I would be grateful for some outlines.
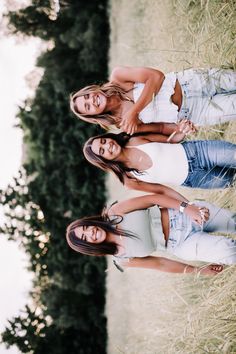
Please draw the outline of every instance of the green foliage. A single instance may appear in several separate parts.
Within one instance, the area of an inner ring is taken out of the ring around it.
[[[24,130],[24,141],[26,148],[26,159],[23,167],[14,181],[6,190],[0,192],[1,202],[5,207],[8,220],[1,230],[12,240],[16,240],[20,242],[30,257],[29,269],[35,273],[33,288],[31,294],[33,306],[26,306],[21,315],[11,320],[2,335],[2,340],[8,346],[16,344],[22,353],[92,353],[97,352],[102,353],[106,351],[106,319],[104,315],[105,293],[105,274],[106,260],[80,255],[70,250],[65,241],[65,226],[71,221],[82,216],[100,213],[105,201],[104,174],[86,162],[82,153],[82,146],[87,138],[100,132],[98,127],[76,120],[69,110],[68,100],[70,92],[93,82],[105,81],[107,76],[108,24],[106,8],[108,1],[60,1],[61,10],[57,13],[50,7],[53,2],[46,0],[33,0],[29,6],[21,10],[7,14],[12,32],[53,41],[54,46],[39,57],[38,65],[44,68],[44,75],[37,89],[33,101],[27,100],[24,106],[19,108],[19,126]]]

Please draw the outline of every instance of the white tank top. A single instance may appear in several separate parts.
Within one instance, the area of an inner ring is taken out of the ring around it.
[[[165,78],[161,87],[157,95],[155,95],[153,99],[139,114],[139,118],[143,123],[160,122],[177,122],[178,118],[178,106],[172,102],[171,97],[174,93],[174,90],[176,82],[176,74],[172,72],[165,75]],[[135,83],[133,93],[134,102],[136,102],[140,96],[142,92],[144,87],[144,83]]]
[[[139,174],[134,171],[131,172],[137,179],[145,182],[152,183],[168,184],[181,185],[186,179],[188,175],[188,162],[186,154],[182,144],[172,144],[164,143],[151,142],[136,146],[129,146],[129,148],[137,148],[142,151],[146,153],[151,159],[153,164],[149,169],[143,171]]]

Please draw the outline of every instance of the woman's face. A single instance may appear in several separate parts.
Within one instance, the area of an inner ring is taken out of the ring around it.
[[[79,226],[74,230],[75,232],[76,237],[87,242],[92,243],[98,243],[96,244],[103,242],[106,238],[106,230],[105,232],[102,228],[95,226]]]
[[[102,113],[105,111],[107,104],[107,97],[104,95],[100,93],[92,92],[93,93],[86,94],[82,96],[77,97],[75,100],[75,105],[78,112],[82,114],[91,115],[97,115]]]
[[[110,138],[104,138],[100,137],[102,138],[97,138],[93,140],[91,147],[91,149],[93,152],[93,153],[106,159],[107,160],[114,160],[118,158],[121,153],[122,149],[118,143],[114,140]]]

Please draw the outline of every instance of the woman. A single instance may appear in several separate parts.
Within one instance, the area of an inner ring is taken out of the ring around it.
[[[97,256],[114,255],[116,259],[122,266],[147,268],[174,273],[187,273],[216,274],[224,269],[219,264],[236,264],[236,240],[220,236],[209,235],[208,232],[225,232],[229,234],[235,234],[235,215],[225,209],[221,209],[209,203],[198,202],[194,205],[182,202],[165,195],[152,194],[130,199],[113,205],[101,216],[84,218],[73,222],[68,226],[66,236],[69,246],[78,252],[89,255]],[[161,257],[149,256],[156,250],[166,250],[168,254],[176,256],[184,261],[201,261],[217,263],[219,265],[209,265],[203,269]]]
[[[215,69],[191,69],[169,73],[165,75],[158,70],[142,67],[116,67],[112,72],[109,81],[102,85],[92,85],[84,88],[71,95],[70,105],[73,112],[81,119],[91,123],[97,123],[104,127],[114,125],[131,135],[135,132],[156,132],[169,135],[175,131],[176,127],[173,123],[177,123],[180,119],[187,118],[196,125],[207,125],[218,124],[236,119],[236,72],[231,70]],[[146,125],[142,123],[159,123]]]
[[[215,140],[191,141],[173,144],[169,144],[166,136],[158,134],[149,134],[143,135],[137,134],[131,137],[124,133],[116,134],[109,133],[90,138],[86,143],[84,147],[84,155],[88,161],[104,170],[109,170],[114,172],[121,182],[131,188],[152,192],[157,192],[147,184],[163,184],[180,185],[195,188],[202,188],[206,189],[219,188],[224,188],[230,186],[233,182],[236,170],[236,145],[228,142]],[[176,134],[172,142],[177,142],[183,139],[184,134]],[[139,187],[139,181],[143,182]]]

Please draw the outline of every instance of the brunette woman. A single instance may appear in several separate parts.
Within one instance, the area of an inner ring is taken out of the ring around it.
[[[168,137],[160,134],[148,134],[144,135],[136,134],[131,137],[124,133],[116,134],[108,133],[102,135],[90,138],[86,143],[84,147],[84,154],[87,160],[93,164],[106,171],[110,171],[114,172],[121,182],[133,189],[143,190],[149,192],[158,192],[155,188],[155,184],[161,184],[180,185],[193,188],[201,188],[208,189],[229,187],[234,181],[236,169],[236,145],[229,142],[218,140],[186,141],[188,142],[177,143],[183,139],[184,134],[180,133],[175,135],[171,143],[168,143]]]
[[[225,232],[229,234],[235,234],[235,214],[205,202],[196,202],[194,206],[186,202],[180,201],[165,194],[152,194],[130,199],[113,205],[102,215],[80,219],[73,222],[68,226],[66,236],[69,246],[76,251],[87,255],[96,256],[113,255],[120,266],[156,269],[160,271],[176,273],[192,273],[199,272],[203,274],[215,275],[223,269],[222,264],[236,264],[236,241],[230,238],[210,235],[211,232]],[[210,263],[215,263],[202,268],[192,266],[185,263],[187,261],[204,261]],[[157,257],[150,255],[157,250],[167,251],[167,257]],[[168,255],[174,255],[184,261],[180,262],[168,259]]]

